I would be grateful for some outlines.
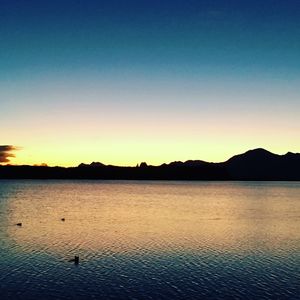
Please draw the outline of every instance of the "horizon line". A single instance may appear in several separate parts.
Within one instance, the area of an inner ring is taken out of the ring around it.
[[[284,156],[288,154],[300,154],[299,152],[294,152],[288,151],[284,153],[286,154],[280,154],[272,152],[264,148],[260,147],[256,148],[253,148],[241,153],[235,154],[231,156],[227,159],[222,161],[207,161],[200,159],[177,160],[166,162],[156,165],[149,164],[145,161],[140,162],[135,165],[117,165],[108,163],[108,164],[103,163],[99,161],[93,161],[89,163],[82,162],[76,165],[67,166],[55,165],[48,165],[47,163],[35,164],[12,164],[8,162],[8,163],[4,164],[0,162],[0,166],[3,167],[7,166],[20,167],[24,166],[35,167],[47,167],[56,168],[54,167],[63,168],[75,168],[81,166],[79,165],[84,165],[88,167],[93,165],[91,164],[100,164],[104,166],[102,167],[124,167],[124,168],[128,167],[132,167],[132,168],[141,166],[141,164],[146,164],[146,166],[151,167],[159,167],[163,165],[168,165],[172,163],[185,163],[190,161],[191,162],[201,162],[215,164],[219,164],[227,162],[227,161],[236,156],[245,154],[252,151],[262,150],[271,154],[279,156]],[[14,150],[18,150],[22,148],[20,147],[15,147],[14,145]]]

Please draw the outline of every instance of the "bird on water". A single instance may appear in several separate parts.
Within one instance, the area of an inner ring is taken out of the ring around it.
[[[69,260],[69,262],[74,262],[76,266],[78,263],[79,265],[79,256],[75,256],[74,259]]]

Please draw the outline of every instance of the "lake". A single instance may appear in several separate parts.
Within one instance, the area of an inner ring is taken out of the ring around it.
[[[62,181],[0,180],[0,299],[289,299],[300,299],[300,182],[194,182],[106,181]],[[78,265],[68,261],[78,254],[81,260]],[[16,226],[20,221],[23,226]]]

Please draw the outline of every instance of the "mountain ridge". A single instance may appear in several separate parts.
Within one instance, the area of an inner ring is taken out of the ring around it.
[[[256,148],[247,151],[241,154],[238,154],[233,156],[227,160],[223,162],[209,162],[202,160],[195,160],[177,161],[173,161],[169,163],[164,163],[157,166],[196,166],[206,164],[222,164],[237,159],[241,157],[252,156],[256,156],[269,155],[269,157],[282,157],[291,156],[289,157],[299,156],[300,158],[300,153],[287,152],[286,154],[281,155],[273,153],[263,148]],[[78,167],[98,167],[111,166],[115,166],[113,165],[106,165],[100,162],[92,162],[91,164],[87,164],[83,163],[79,164]],[[146,165],[149,166],[154,166],[152,165]]]
[[[262,148],[256,148],[234,156],[223,162],[214,163],[201,160],[188,160],[184,162],[178,161],[163,164],[158,166],[147,165],[147,163],[143,162],[135,167],[126,167],[107,165],[100,162],[93,162],[89,164],[82,163],[76,167],[71,167],[67,168],[61,167],[35,166],[0,166],[0,179],[88,179],[131,180],[272,180],[300,181],[300,154],[296,153],[288,152],[282,155],[275,154]]]

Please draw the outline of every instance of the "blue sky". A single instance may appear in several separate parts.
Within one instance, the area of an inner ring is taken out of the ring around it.
[[[300,151],[298,114],[300,110],[299,92],[300,54],[300,1],[133,1],[0,1],[0,98],[1,112],[0,125],[3,130],[0,135],[2,145],[14,145],[22,148],[17,154],[16,163],[42,163],[72,165],[81,161],[100,160],[108,163],[131,164],[144,160],[154,164],[166,161],[202,158],[213,161],[220,161],[237,152],[257,147],[264,147],[275,152]]]

